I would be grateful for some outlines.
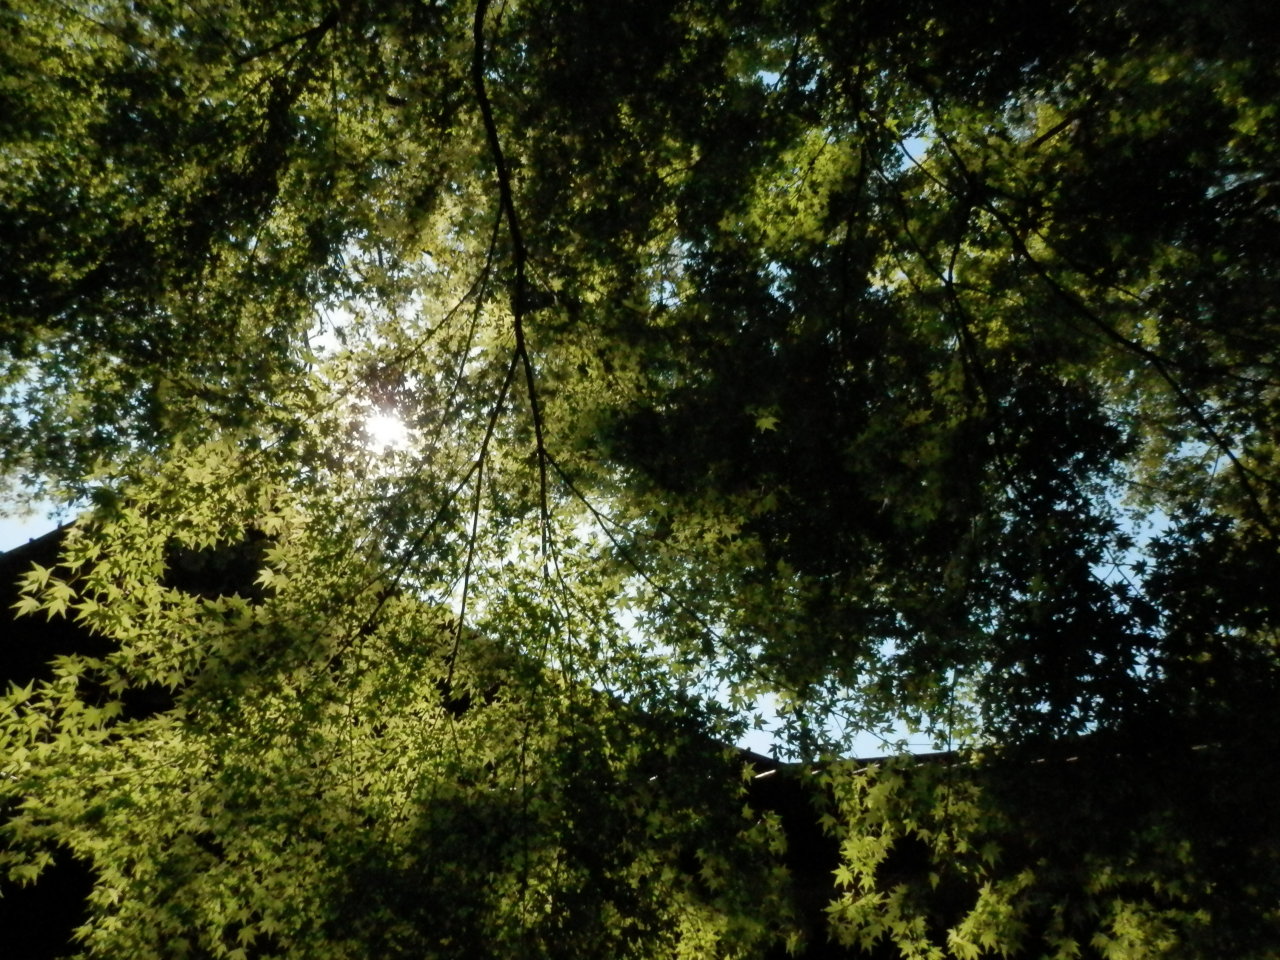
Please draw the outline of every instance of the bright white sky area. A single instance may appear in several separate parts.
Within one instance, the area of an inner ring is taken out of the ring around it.
[[[58,521],[49,519],[43,510],[32,515],[21,517],[0,517],[0,552],[6,552],[24,544],[52,530],[58,525]]]
[[[412,436],[406,425],[397,416],[381,413],[373,413],[365,419],[364,426],[370,448],[376,451],[395,450],[407,450],[411,445]]]

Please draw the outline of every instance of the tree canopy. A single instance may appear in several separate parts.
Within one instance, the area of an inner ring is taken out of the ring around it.
[[[890,943],[904,956],[1271,956],[1280,941],[1278,840],[1248,779],[1265,774],[1280,682],[1277,573],[1280,292],[1280,78],[1274,13],[1262,2],[867,3],[856,0],[516,0],[12,1],[0,13],[0,467],[9,500],[52,495],[82,511],[55,567],[28,572],[19,613],[73,619],[110,641],[105,655],[59,657],[47,679],[10,686],[1,716],[0,863],[12,884],[34,882],[60,849],[92,865],[91,911],[74,947],[90,957],[751,956],[816,939],[796,920],[777,817],[749,807],[727,744],[776,708],[779,754],[802,763],[841,861],[831,893],[830,935],[850,947]],[[965,765],[844,765],[856,735],[917,730]],[[1027,787],[1016,761],[1087,748],[1100,766],[1074,817],[1069,782]],[[234,549],[258,579],[232,589],[182,577],[182,564]],[[1245,839],[1205,828],[1217,797],[1254,829]],[[896,880],[885,858],[914,842],[932,867]],[[374,417],[404,425],[395,443],[375,435]]]

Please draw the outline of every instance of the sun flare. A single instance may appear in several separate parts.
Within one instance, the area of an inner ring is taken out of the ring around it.
[[[365,418],[364,425],[368,446],[378,452],[407,450],[410,440],[410,431],[401,419],[393,415],[384,413],[374,413]]]

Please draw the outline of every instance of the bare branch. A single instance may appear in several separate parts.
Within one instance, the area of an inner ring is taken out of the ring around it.
[[[527,345],[524,327],[524,313],[527,302],[527,252],[511,186],[511,181],[485,82],[485,44],[484,27],[489,0],[478,0],[473,28],[472,79],[497,177],[501,206],[505,214],[512,250],[515,275],[510,297],[516,346],[516,354],[524,373],[534,432],[539,472],[541,543],[544,562],[544,576],[548,573],[546,562],[548,547],[550,513],[548,495],[547,455],[542,414],[537,393],[535,370]]]

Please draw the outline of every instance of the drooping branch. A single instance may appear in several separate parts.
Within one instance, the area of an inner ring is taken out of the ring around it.
[[[544,563],[548,552],[549,524],[547,453],[542,415],[537,392],[535,369],[528,349],[524,326],[525,307],[528,302],[527,252],[511,185],[511,180],[485,81],[485,39],[484,28],[489,0],[478,0],[473,27],[472,80],[495,170],[501,207],[505,217],[512,250],[514,281],[511,291],[511,303],[516,357],[523,370],[534,432],[539,474],[541,545]]]

